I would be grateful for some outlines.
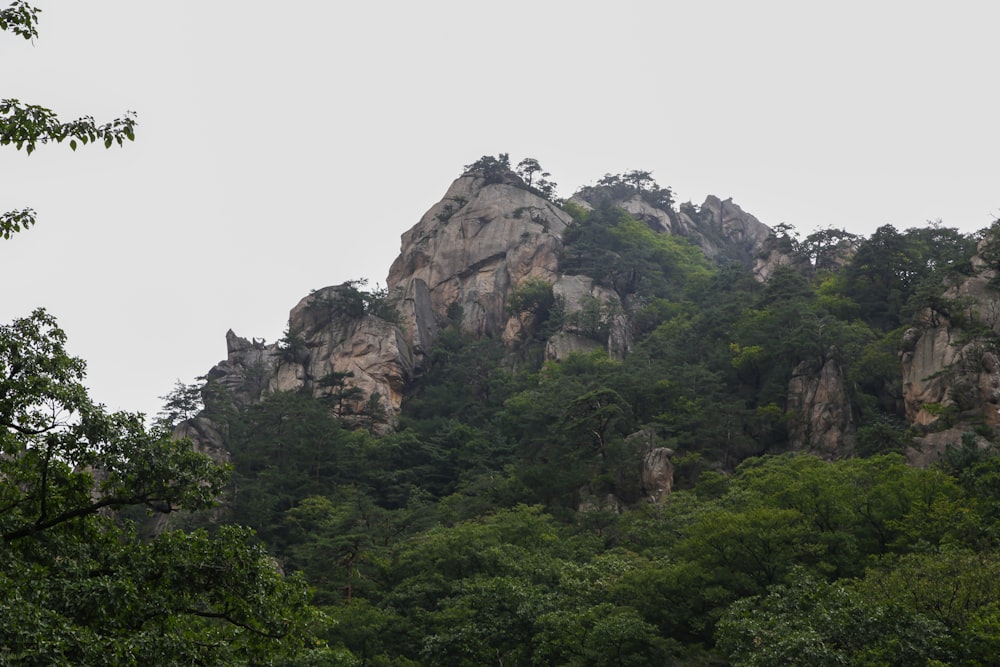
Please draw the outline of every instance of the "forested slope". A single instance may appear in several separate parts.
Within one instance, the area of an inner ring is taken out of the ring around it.
[[[900,231],[886,224],[867,238],[834,228],[799,237],[787,224],[770,229],[729,199],[676,205],[672,191],[641,170],[607,176],[564,201],[537,160],[526,158],[514,168],[503,153],[471,164],[403,239],[384,289],[356,281],[315,290],[292,309],[284,339],[272,345],[227,334],[228,357],[193,385],[178,384],[153,424],[137,414],[110,412],[88,396],[85,361],[68,354],[66,335],[42,307],[0,328],[0,665],[992,665],[1000,654],[1000,345],[1000,222],[971,236],[936,223]],[[0,99],[0,143],[30,153],[46,143],[121,145],[134,138],[135,114],[97,125],[89,115],[66,123],[46,107]],[[40,10],[20,0],[0,11],[0,31],[33,40]],[[0,237],[7,240],[35,225],[32,208],[0,213]]]
[[[671,192],[642,171],[608,177],[564,202],[532,181],[536,170],[511,170],[504,155],[475,162],[405,239],[387,289],[368,291],[359,282],[317,291],[294,309],[285,341],[270,347],[240,344],[200,389],[206,408],[179,429],[230,459],[234,475],[221,514],[185,516],[186,526],[232,522],[251,526],[288,572],[301,572],[315,588],[314,602],[335,621],[324,634],[342,664],[589,665],[987,664],[998,649],[996,408],[996,245],[993,228],[971,236],[937,224],[900,231],[885,225],[867,238],[828,228],[801,238],[785,225],[773,233],[730,202],[674,205]],[[374,330],[390,331],[398,350],[391,396],[380,393],[378,364],[364,364]]]

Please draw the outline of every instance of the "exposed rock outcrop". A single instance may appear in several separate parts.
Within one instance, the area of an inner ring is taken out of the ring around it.
[[[989,441],[974,432],[986,426],[996,432],[1000,427],[1000,362],[996,350],[996,335],[1000,333],[1000,289],[997,285],[997,272],[984,257],[990,238],[983,238],[972,260],[972,275],[949,279],[952,283],[945,292],[942,301],[944,312],[929,309],[924,312],[920,326],[910,328],[903,335],[900,356],[903,379],[903,402],[907,420],[926,431],[915,440],[916,446],[906,452],[907,460],[914,465],[927,465],[937,460],[949,446],[956,446],[971,436],[980,448],[991,446]]]
[[[402,234],[400,253],[388,271],[388,297],[393,307],[374,316],[352,283],[321,289],[304,298],[290,313],[288,337],[279,345],[243,339],[230,332],[227,336],[228,357],[210,371],[208,378],[240,404],[258,401],[268,392],[304,389],[318,397],[329,397],[336,412],[348,423],[365,419],[375,399],[385,411],[379,428],[388,429],[393,426],[409,383],[443,327],[453,324],[471,335],[500,338],[510,351],[532,341],[544,341],[546,359],[559,360],[573,353],[604,349],[615,359],[623,359],[633,347],[632,302],[586,275],[565,275],[560,272],[563,231],[574,221],[566,211],[533,191],[511,171],[488,178],[472,171],[456,179],[442,198],[427,211],[416,225]],[[636,191],[614,202],[657,233],[682,235],[698,245],[709,256],[755,266],[758,278],[765,281],[775,267],[792,261],[770,229],[731,201],[709,196],[701,207],[660,208]],[[792,410],[801,417],[794,433],[797,444],[833,455],[851,437],[853,426],[839,367],[829,360],[814,368],[801,366],[792,385]],[[558,329],[539,337],[540,318],[533,311],[509,312],[512,291],[532,280],[549,284],[559,309]],[[670,485],[651,478],[642,482],[649,496],[662,497]],[[666,454],[643,453],[662,476]],[[586,209],[591,205],[583,195],[570,200]],[[199,438],[217,439],[207,427]]]
[[[731,258],[743,256],[753,257],[757,255],[767,240],[773,236],[773,231],[754,216],[744,211],[729,198],[725,200],[709,195],[699,209],[700,217],[699,224],[686,233],[701,239],[698,244],[709,257],[724,256]]]
[[[564,308],[564,329],[550,339],[546,349],[546,358],[560,360],[572,352],[585,352],[604,347],[613,358],[622,359],[632,347],[631,324],[618,294],[612,290],[597,284],[589,277],[580,275],[559,276],[552,286],[554,296],[562,301]]]
[[[617,204],[635,218],[643,222],[654,231],[661,233],[670,233],[686,235],[686,232],[691,231],[678,223],[678,216],[671,211],[665,210],[652,206],[638,194],[622,201]]]
[[[946,313],[935,310],[925,311],[921,326],[910,328],[903,336],[901,359],[903,379],[903,398],[907,420],[929,430],[947,430],[962,424],[967,432],[969,425],[979,424],[997,428],[1000,424],[1000,365],[993,337],[1000,333],[1000,289],[997,285],[997,273],[982,256],[988,240],[984,239],[972,260],[973,274],[954,280],[943,295]]]
[[[851,405],[842,368],[832,350],[825,358],[801,362],[794,370],[788,388],[789,443],[793,448],[809,451],[828,458],[838,458],[852,453],[855,428]]]
[[[532,277],[554,283],[558,276],[562,232],[571,221],[571,217],[553,204],[522,187],[505,183],[488,183],[480,176],[466,175],[456,180],[441,201],[434,205],[415,226],[402,235],[401,252],[390,269],[387,283],[398,305],[405,338],[417,356],[425,354],[433,343],[441,323],[451,318],[456,319],[463,331],[481,336],[500,336],[505,331],[510,314],[506,310],[507,297],[513,287]]]
[[[215,383],[215,387],[225,390],[228,396],[238,405],[245,405],[259,400],[267,389],[280,359],[280,350],[277,344],[265,345],[265,341],[249,340],[238,336],[230,329],[226,334],[227,358],[212,368],[206,376],[209,381]]]
[[[759,280],[765,281],[769,274],[764,266],[791,263],[791,256],[784,256],[767,243],[774,238],[773,230],[733,202],[731,198],[724,200],[710,194],[699,208],[686,203],[679,210],[657,208],[651,204],[640,194],[632,194],[615,200],[611,203],[624,210],[656,232],[674,234],[684,237],[700,248],[707,257],[721,260],[738,262],[749,267],[757,263],[762,255],[770,255],[756,272]],[[600,189],[586,188],[568,201],[585,209],[591,209],[595,204],[594,198],[602,196]]]
[[[795,267],[799,264],[797,258],[790,252],[784,239],[772,237],[764,241],[753,258],[752,269],[754,277],[759,283],[767,283],[777,270],[783,267]]]
[[[591,338],[561,331],[556,333],[547,340],[544,357],[548,360],[562,360],[572,354],[586,354],[603,348],[600,343]]]
[[[227,463],[230,459],[230,454],[226,446],[226,434],[221,426],[213,421],[202,416],[198,416],[194,418],[186,420],[178,424],[173,433],[174,437],[181,439],[187,438],[193,443],[195,451],[209,456],[218,463]]]
[[[913,447],[909,447],[904,453],[907,461],[910,465],[923,468],[938,463],[949,447],[956,447],[962,445],[966,438],[971,438],[976,447],[980,449],[989,449],[993,444],[982,436],[969,431],[964,425],[931,432],[915,438]]]
[[[672,461],[673,450],[662,447],[656,447],[647,452],[642,461],[641,477],[643,490],[649,502],[654,503],[659,503],[663,501],[670,495],[673,486],[674,468]]]
[[[904,403],[907,417],[911,422],[926,427],[956,422],[980,422],[993,427],[1000,424],[1000,363],[995,352],[979,340],[966,338],[961,332],[943,324],[933,328],[909,330],[907,338],[912,340],[911,345],[901,355],[903,378]]]
[[[914,328],[908,329],[903,338],[904,350],[901,355],[902,367],[904,405],[908,421],[925,427],[938,420],[940,413],[934,408],[925,409],[925,406],[938,406],[943,408],[953,403],[949,395],[951,386],[948,376],[962,357],[961,347],[956,344],[954,331],[948,326],[938,326],[924,329]]]
[[[576,506],[577,511],[583,514],[600,512],[605,513],[622,514],[627,508],[626,504],[614,494],[608,493],[601,496],[592,494],[588,488],[585,487],[579,490],[579,499]]]
[[[227,333],[227,358],[209,371],[207,378],[239,405],[246,405],[260,400],[269,392],[305,389],[317,397],[331,397],[338,392],[347,398],[331,402],[340,416],[349,422],[376,417],[375,430],[391,429],[399,412],[404,390],[413,373],[412,356],[400,329],[394,324],[365,313],[353,285],[348,283],[315,291],[300,301],[290,312],[288,335],[283,343],[269,345],[240,337],[231,331]]]
[[[270,391],[286,391],[305,387],[317,396],[329,395],[337,389],[323,379],[343,375],[345,384],[360,391],[354,399],[347,401],[337,409],[345,415],[361,415],[372,396],[379,396],[390,416],[398,415],[405,388],[413,374],[413,359],[399,326],[369,314],[347,311],[337,303],[351,286],[342,285],[318,290],[300,301],[290,313],[289,331],[300,337],[295,349],[286,349],[269,387]]]

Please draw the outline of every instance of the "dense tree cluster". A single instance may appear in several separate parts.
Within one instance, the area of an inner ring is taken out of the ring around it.
[[[729,474],[716,467],[678,479],[680,487],[664,504],[646,504],[626,481],[635,457],[623,435],[635,427],[627,396],[610,389],[587,389],[611,378],[617,364],[595,355],[547,369],[538,379],[494,376],[494,392],[478,403],[493,407],[467,417],[437,396],[441,413],[424,401],[396,435],[379,438],[339,428],[315,400],[302,394],[276,394],[235,419],[242,430],[234,442],[237,495],[232,517],[256,527],[287,568],[302,572],[317,589],[315,601],[336,622],[324,637],[347,664],[783,665],[788,664],[974,664],[994,653],[1000,591],[995,582],[999,561],[995,482],[1000,461],[990,450],[953,448],[940,466],[916,470],[895,453],[830,462],[804,453],[749,457]],[[611,491],[634,506],[624,513],[598,503],[578,510],[582,489],[595,499]],[[450,390],[434,382],[435,392],[462,392],[472,378],[456,368]],[[463,366],[479,355],[450,344],[450,362]],[[699,465],[696,449],[687,452],[687,472]]]
[[[631,170],[622,174],[607,174],[597,182],[595,186],[583,188],[579,194],[589,200],[604,203],[627,200],[633,197],[638,197],[653,207],[666,211],[671,210],[674,202],[672,190],[668,187],[661,187],[652,176],[652,172],[644,170]]]
[[[657,233],[606,199],[597,207],[589,211],[570,204],[565,205],[577,221],[567,229],[563,237],[565,249],[560,266],[565,273],[585,275],[614,290],[623,298],[633,294],[646,299],[677,299],[679,293],[686,291],[692,294],[704,288],[711,273],[708,263],[701,251],[682,237]]]

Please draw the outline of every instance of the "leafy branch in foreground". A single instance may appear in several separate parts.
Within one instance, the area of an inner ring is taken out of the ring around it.
[[[28,4],[25,0],[15,0],[8,8],[0,10],[0,31],[9,31],[28,40],[38,36],[37,28],[38,16],[41,10]]]
[[[38,105],[24,104],[15,99],[2,99],[0,103],[0,145],[14,145],[18,151],[23,149],[30,155],[41,144],[52,142],[60,143],[69,138],[70,149],[75,151],[78,145],[103,141],[105,147],[109,148],[116,143],[121,147],[125,140],[134,141],[135,112],[130,111],[124,116],[98,126],[92,116],[85,116],[71,122],[62,122],[53,111]]]
[[[39,145],[51,142],[60,143],[68,139],[70,148],[75,151],[80,144],[103,142],[106,149],[115,144],[122,146],[125,140],[134,141],[136,113],[129,110],[124,116],[99,125],[92,116],[84,116],[72,121],[64,122],[51,110],[39,105],[25,104],[16,99],[0,99],[0,146],[12,145],[18,150],[24,150],[29,156]],[[30,40],[38,35],[37,28],[39,9],[22,0],[15,0],[7,8],[0,10],[0,31],[10,32]],[[8,239],[15,233],[32,226],[35,222],[35,211],[29,208],[0,213],[0,237]]]
[[[192,449],[190,441],[173,439],[165,427],[147,429],[141,414],[108,411],[91,400],[84,384],[85,362],[66,353],[66,337],[51,315],[41,309],[0,328],[0,586],[6,593],[0,604],[0,664],[261,664],[302,651],[308,643],[321,651],[312,636],[312,625],[323,620],[309,604],[310,593],[301,578],[285,576],[248,530],[229,526],[213,533],[167,530],[143,540],[130,517],[181,510],[195,511],[212,507],[228,480],[228,469]]]
[[[16,210],[0,213],[0,236],[4,239],[8,239],[12,237],[14,233],[26,229],[34,224],[36,219],[36,214],[34,210],[30,208],[24,208],[26,209]]]

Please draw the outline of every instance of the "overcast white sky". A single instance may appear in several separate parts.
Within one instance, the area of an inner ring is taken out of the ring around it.
[[[289,2],[219,0],[38,2],[44,12],[35,44],[0,33],[0,97],[49,106],[68,119],[87,113],[103,122],[132,109],[140,114],[136,142],[122,149],[43,147],[29,157],[8,148],[0,151],[0,210],[34,206],[39,224],[0,246],[0,323],[45,305],[68,331],[71,351],[88,360],[92,394],[110,407],[155,413],[176,379],[191,381],[225,356],[225,330],[275,341],[284,331],[289,309],[311,290],[362,276],[383,284],[403,233],[439,198],[465,165],[488,153],[538,158],[565,196],[609,173],[646,168],[681,201],[727,196],[767,224],[791,223],[803,234],[831,225],[865,235],[886,222],[902,230],[935,219],[968,232],[985,227],[1000,214],[1000,92],[996,41],[1000,2],[754,2],[583,0]]]

